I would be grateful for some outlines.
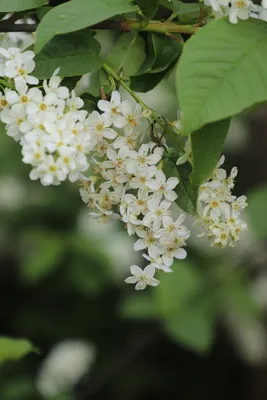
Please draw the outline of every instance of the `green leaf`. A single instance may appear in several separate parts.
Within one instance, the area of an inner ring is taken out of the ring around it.
[[[170,74],[176,64],[176,59],[169,67],[161,72],[155,73],[147,73],[139,75],[133,76],[130,79],[130,85],[131,89],[137,92],[142,92],[144,93],[149,91],[153,89],[166,77]]]
[[[160,0],[160,2],[163,6],[172,11],[176,14],[178,12],[180,5],[178,0]]]
[[[134,91],[141,92],[147,92],[151,90],[159,84],[161,80],[171,72],[176,63],[176,61],[182,50],[182,44],[166,36],[154,33],[150,33],[147,38],[147,56],[136,75],[132,76],[130,80],[130,86]]]
[[[40,22],[43,18],[53,7],[49,6],[45,6],[38,8],[36,11],[37,16]]]
[[[197,185],[201,185],[212,173],[218,162],[228,131],[230,123],[229,119],[217,122],[205,126],[198,131],[194,132],[191,136],[192,155],[193,165],[193,171],[190,177],[193,184]]]
[[[95,97],[100,97],[100,88],[103,88],[105,94],[110,94],[113,89],[112,83],[109,79],[107,74],[103,69],[99,69],[101,70],[95,71],[91,74],[90,75],[90,80],[89,87],[87,91],[90,94]]]
[[[0,12],[15,12],[33,9],[36,8],[46,5],[49,2],[46,0],[0,0]]]
[[[140,92],[145,93],[155,88],[164,78],[171,69],[171,67],[169,70],[160,72],[156,74],[147,73],[140,75],[136,76],[132,76],[130,79],[130,85],[131,89],[137,92]]]
[[[88,1],[80,0],[77,0],[65,3],[58,6],[49,11],[44,17],[40,23],[36,32],[35,52],[38,53],[48,41],[55,36],[75,31],[94,25],[115,15],[121,14],[133,11],[135,11],[137,8],[129,3],[128,0],[86,0]]]
[[[99,99],[93,96],[88,93],[84,93],[81,95],[80,96],[84,102],[84,104],[83,109],[84,109],[90,113],[95,110],[97,110],[97,103]]]
[[[156,59],[155,48],[154,50],[153,34],[149,32],[146,38],[146,57],[137,74],[135,75],[140,75],[145,73],[151,71],[152,66]]]
[[[122,71],[123,77],[127,79],[138,71],[144,60],[146,56],[145,51],[145,44],[143,38],[131,32],[127,32],[129,33],[124,33],[120,36],[115,45],[109,54],[105,62],[118,72]]]
[[[187,305],[190,299],[192,299],[199,291],[202,285],[201,277],[191,264],[186,260],[180,260],[175,262],[174,267],[174,273],[165,274],[160,278],[161,282],[155,293],[159,311],[163,317],[168,317],[171,315],[175,315]]]
[[[198,186],[194,184],[190,181],[190,176],[192,172],[192,168],[190,164],[186,163],[178,166],[176,164],[177,156],[173,153],[167,155],[164,161],[164,171],[167,177],[176,177],[179,179],[179,183],[176,187],[175,190],[178,196],[176,202],[179,207],[184,211],[192,215],[195,215],[197,211],[198,189]]]
[[[72,34],[55,37],[45,45],[41,52],[38,53],[35,58],[36,66],[34,74],[37,78],[42,79],[49,78],[58,67],[60,68],[59,75],[64,77],[79,76],[89,72],[91,72],[100,68],[103,62],[99,55],[101,48],[99,43],[93,36],[91,32],[81,31],[83,32],[76,32]]]
[[[267,59],[267,24],[263,21],[252,19],[241,21],[237,24],[230,24],[226,17],[214,21],[197,31],[187,42],[180,60],[177,72],[177,87],[179,102],[183,112],[184,128],[185,132],[192,132],[211,122],[224,119],[237,114],[254,104],[262,102],[267,100],[267,78],[265,66]]]
[[[161,72],[167,68],[180,54],[182,50],[182,38],[180,35],[176,35],[176,37],[181,39],[181,43],[165,35],[154,33],[149,33],[147,37],[147,56],[144,62],[136,75],[138,76],[145,73],[150,72],[156,73]]]
[[[173,315],[166,321],[165,325],[165,329],[169,334],[173,338],[186,347],[198,352],[203,353],[208,351],[212,344],[215,329],[214,324],[214,318],[211,314],[207,313],[205,309],[200,305],[191,306],[190,308],[183,310],[183,312],[177,315]]]
[[[136,0],[136,2],[144,15],[148,18],[146,19],[152,19],[155,15],[158,9],[159,5],[159,0]]]
[[[2,364],[9,361],[15,361],[20,359],[30,352],[36,352],[36,349],[28,340],[24,339],[14,339],[6,337],[0,337],[0,364]]]
[[[261,240],[266,239],[267,235],[267,220],[264,216],[266,215],[267,195],[267,186],[263,187],[258,187],[251,191],[248,195],[248,204],[247,211],[249,219],[249,224],[253,230],[257,238]]]
[[[186,3],[179,1],[175,1],[177,9],[177,13],[179,16],[183,14],[196,13],[198,13],[198,15],[200,11],[200,7],[199,3]]]
[[[160,72],[166,69],[180,54],[182,50],[182,39],[180,35],[176,35],[177,38],[181,38],[181,43],[165,35],[154,33],[153,32],[152,37],[155,55],[155,60],[151,68],[151,72],[156,73]]]

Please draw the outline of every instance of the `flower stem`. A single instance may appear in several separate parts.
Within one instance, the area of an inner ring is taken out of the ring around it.
[[[163,127],[165,123],[150,109],[149,108],[126,83],[117,73],[114,69],[111,68],[108,64],[104,63],[102,67],[103,67],[105,71],[124,87],[127,92],[140,104],[143,109],[144,110],[149,111],[152,118],[162,126],[163,124]]]
[[[160,117],[144,103],[134,91],[128,86],[123,78],[119,76],[115,70],[106,63],[105,62],[102,66],[105,71],[106,71],[108,75],[112,77],[123,86],[126,91],[136,100],[136,102],[140,104],[143,110],[143,111],[147,111],[148,116],[150,116],[154,122],[158,123],[163,130],[163,134],[160,139],[160,142],[165,133],[167,132],[172,138],[181,150],[183,150],[183,147],[178,139],[178,135],[174,132],[172,125],[164,118]]]
[[[151,21],[148,22],[135,20],[130,20],[123,23],[123,28],[126,30],[134,30],[151,32],[162,33],[179,33],[192,35],[193,34],[197,31],[198,27],[193,25],[180,25],[176,23],[169,22]]]

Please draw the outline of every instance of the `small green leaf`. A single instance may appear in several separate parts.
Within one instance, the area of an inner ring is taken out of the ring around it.
[[[107,57],[106,62],[109,65],[119,73],[121,71],[124,78],[128,78],[133,75],[138,71],[144,60],[146,56],[145,51],[145,44],[143,38],[131,32],[121,34],[115,45]]]
[[[91,72],[100,68],[103,62],[99,55],[101,48],[99,43],[93,36],[91,32],[81,31],[83,32],[76,32],[68,35],[58,36],[54,38],[44,46],[41,52],[38,53],[35,58],[36,67],[33,74],[39,79],[43,79],[51,77],[56,68],[60,67],[59,75],[64,77],[79,76],[89,72]]]
[[[220,156],[228,131],[230,123],[229,119],[217,122],[205,126],[198,131],[194,132],[191,136],[192,155],[193,163],[193,171],[190,177],[193,184],[197,185],[201,185],[211,174],[216,166]]]
[[[83,109],[84,109],[90,113],[95,110],[97,110],[97,106],[98,98],[97,98],[93,96],[88,93],[84,93],[81,95],[80,96],[84,102],[84,104]]]
[[[136,75],[132,76],[130,80],[130,86],[134,91],[141,92],[148,92],[158,85],[162,79],[170,73],[174,67],[177,59],[181,52],[182,48],[182,44],[166,36],[155,33],[152,33],[147,36],[147,56]]]
[[[137,92],[142,92],[144,93],[149,91],[153,89],[166,77],[170,74],[176,64],[175,60],[168,68],[160,72],[156,73],[147,73],[139,75],[132,76],[130,79],[130,85],[131,89]]]
[[[190,176],[192,172],[192,166],[188,163],[176,166],[177,157],[174,153],[170,153],[164,160],[164,171],[167,177],[171,176],[179,178],[179,183],[176,187],[175,190],[178,196],[176,202],[179,207],[184,211],[192,215],[195,215],[197,211],[198,189],[198,186],[194,185],[190,180]]]
[[[144,15],[148,18],[146,19],[152,19],[155,15],[158,9],[159,5],[159,0],[136,0],[136,2]]]
[[[145,73],[151,71],[152,66],[154,63],[156,59],[155,49],[154,48],[153,35],[152,33],[148,33],[146,39],[146,56],[144,61],[136,75],[140,75]]]
[[[215,331],[214,321],[214,317],[210,314],[206,312],[204,308],[199,305],[195,305],[189,307],[182,312],[176,315],[172,315],[165,323],[165,329],[169,334],[173,338],[186,347],[198,352],[203,353],[207,352],[211,347]]]
[[[160,2],[163,6],[172,11],[176,14],[178,12],[180,5],[180,1],[176,0],[160,0]]]
[[[88,93],[95,97],[99,97],[100,95],[100,88],[103,88],[105,94],[107,94],[111,93],[112,89],[113,89],[112,84],[108,77],[107,73],[102,69],[95,71],[91,74],[90,75],[90,81],[88,90]]]
[[[36,352],[36,349],[28,340],[24,339],[14,339],[6,337],[0,337],[0,364],[2,364],[9,361],[15,361],[20,359],[30,352]]]
[[[96,24],[113,16],[135,11],[137,8],[129,3],[128,0],[86,0],[88,1],[80,0],[75,0],[59,5],[48,12],[41,21],[36,32],[35,52],[38,54],[45,44],[55,36],[79,30]]]
[[[177,13],[179,16],[183,14],[195,13],[199,13],[200,11],[200,7],[199,3],[185,3],[180,1],[176,1],[177,5]]]
[[[182,50],[182,39],[180,35],[176,35],[177,38],[180,38],[181,43],[165,35],[154,33],[153,32],[152,37],[155,55],[155,60],[151,68],[151,72],[156,73],[160,72],[166,69],[180,54]]]
[[[199,30],[187,41],[178,66],[177,75],[177,90],[179,101],[183,114],[184,128],[185,132],[192,132],[211,122],[228,118],[239,113],[257,103],[267,101],[267,77],[265,67],[267,59],[267,24],[263,21],[252,19],[241,21],[237,24],[230,24],[226,17],[215,20]]]
[[[38,8],[47,4],[49,2],[46,0],[0,0],[0,12],[15,12],[33,9]]]
[[[42,7],[41,7],[36,10],[36,14],[40,22],[43,18],[53,7],[49,6],[44,6]]]

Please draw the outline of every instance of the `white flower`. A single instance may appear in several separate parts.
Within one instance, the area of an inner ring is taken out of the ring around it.
[[[132,132],[130,135],[117,137],[113,143],[113,147],[116,149],[121,149],[119,148],[125,147],[128,149],[134,150],[135,149],[137,145],[137,141],[138,135],[136,132]]]
[[[251,3],[251,1],[249,0],[232,0],[231,2],[231,6],[230,10],[229,19],[231,23],[235,24],[238,22],[238,18],[244,20],[248,19],[249,18],[249,14]]]
[[[125,202],[128,206],[129,210],[134,214],[136,215],[140,215],[141,213],[145,215],[149,210],[147,205],[148,197],[149,199],[148,194],[146,190],[139,189],[138,193],[136,198],[133,194],[126,194],[124,198]]]
[[[179,236],[175,236],[168,240],[164,239],[161,243],[164,247],[162,253],[162,259],[165,266],[169,267],[173,264],[174,260],[174,258],[181,259],[185,259],[187,255],[187,253],[185,249],[181,248],[182,245],[184,245],[184,239]]]
[[[149,199],[147,203],[149,211],[145,216],[143,220],[144,225],[150,227],[155,231],[159,230],[162,224],[162,220],[164,216],[168,216],[170,215],[170,211],[169,209],[172,203],[166,200],[161,201],[160,197],[155,197],[150,199]]]
[[[163,216],[162,221],[163,228],[158,231],[160,232],[156,233],[156,237],[162,238],[160,237],[170,238],[173,236],[178,235],[187,239],[189,238],[190,234],[189,230],[183,225],[182,224],[186,218],[185,214],[181,214],[178,219],[174,222],[171,216]]]
[[[135,230],[137,235],[141,238],[137,240],[134,245],[134,250],[137,251],[145,249],[148,249],[148,252],[149,256],[153,257],[153,258],[158,256],[159,254],[158,239],[154,236],[153,232],[148,229],[144,229],[137,227]]]
[[[150,265],[157,269],[161,270],[167,273],[173,272],[173,270],[165,265],[164,264],[161,256],[160,256],[153,258],[154,257],[150,257],[146,254],[143,254],[143,256],[146,260],[150,261]]]
[[[150,265],[144,268],[144,270],[143,270],[139,267],[133,264],[130,268],[131,273],[133,276],[126,278],[125,283],[136,284],[135,289],[137,290],[141,290],[145,289],[147,285],[152,286],[158,286],[160,283],[160,281],[154,278],[155,272],[156,271],[154,267]]]
[[[52,155],[48,155],[41,164],[39,164],[36,168],[32,170],[30,174],[30,178],[33,180],[40,178],[41,181],[44,186],[51,185],[51,184],[55,185],[59,185],[61,181],[65,180],[67,175],[66,173],[62,171],[62,164],[59,158],[56,161]]]
[[[34,85],[38,84],[38,79],[30,75],[29,74],[33,71],[35,67],[35,63],[33,59],[35,55],[33,51],[26,51],[22,53],[20,49],[14,47],[7,50],[0,47],[0,76],[16,79],[16,77],[20,76],[24,79],[25,83],[29,84]]]
[[[10,109],[5,109],[1,112],[1,116],[0,117],[2,122],[6,124],[7,124],[7,135],[11,136],[12,137],[17,141],[22,137],[22,134],[20,128],[21,123],[26,119],[27,115],[24,106],[21,104],[16,104]]]
[[[110,119],[115,127],[118,128],[122,128],[126,125],[126,121],[125,117],[120,114],[120,110],[119,107],[121,104],[121,98],[119,92],[115,91],[113,91],[111,95],[111,97],[110,101],[104,100],[99,100],[98,103],[98,108],[105,113],[104,115]]]
[[[163,172],[162,170],[158,170],[155,177],[156,181],[160,184],[158,191],[161,195],[165,195],[164,196],[167,200],[172,201],[172,202],[176,200],[178,196],[177,195],[173,189],[178,185],[179,181],[177,177],[171,177],[167,180],[166,176]]]
[[[111,119],[109,115],[108,114],[104,114],[100,115],[97,111],[93,111],[90,116],[89,116],[87,121],[88,127],[89,132],[98,140],[103,140],[103,138],[110,139],[115,139],[117,135],[117,133],[114,129],[110,128],[111,124]]]
[[[129,154],[129,159],[127,162],[126,168],[128,173],[133,174],[140,170],[145,169],[149,166],[156,165],[161,159],[161,155],[157,154],[149,154],[150,147],[149,144],[142,144],[138,152],[132,150]]]
[[[57,104],[59,99],[64,100],[62,99],[67,99],[69,96],[69,91],[67,87],[60,86],[61,81],[62,79],[58,76],[57,75],[60,69],[56,69],[53,74],[48,83],[47,80],[44,80],[43,85],[46,94],[46,98],[49,103],[52,104]]]
[[[154,179],[152,179],[155,175],[158,169],[154,166],[149,166],[151,167],[144,168],[135,176],[131,179],[130,183],[130,187],[134,189],[143,189],[147,190],[148,189],[154,191],[158,190],[159,187],[159,183]]]
[[[129,153],[128,149],[126,147],[122,147],[117,153],[113,150],[109,148],[107,149],[106,154],[107,156],[110,161],[106,161],[103,163],[103,167],[106,168],[116,168],[116,171],[122,173],[126,172],[126,168],[125,170],[126,164],[126,158],[128,157]]]
[[[131,134],[136,127],[137,127],[140,122],[141,118],[143,117],[142,112],[142,107],[138,104],[136,104],[134,111],[133,108],[132,104],[128,101],[124,101],[119,105],[118,109],[119,111],[125,119],[124,128],[126,136],[127,135]]]

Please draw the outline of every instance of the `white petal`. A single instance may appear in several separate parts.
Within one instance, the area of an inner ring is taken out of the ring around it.
[[[138,290],[144,290],[146,288],[147,284],[143,281],[140,281],[136,284],[135,289]]]
[[[167,254],[163,254],[162,258],[164,263],[167,267],[170,267],[173,263],[173,257]]]
[[[154,211],[155,210],[159,207],[160,199],[159,197],[154,197],[150,199],[149,199],[147,203],[148,207],[150,211]]]
[[[167,184],[167,188],[170,189],[174,189],[177,185],[179,182],[178,178],[176,177],[172,177],[168,179]]]
[[[106,112],[110,111],[112,107],[111,103],[105,100],[99,100],[98,103],[98,108],[102,111]]]
[[[141,268],[136,265],[132,265],[130,268],[131,274],[134,276],[139,277],[141,276],[143,272]]]
[[[154,287],[158,286],[160,283],[160,281],[154,278],[148,278],[147,280],[147,284]]]
[[[178,259],[185,259],[187,255],[187,253],[185,249],[181,248],[177,250],[172,254]]]
[[[146,248],[146,247],[143,240],[140,239],[138,240],[134,243],[134,250],[137,251],[141,250]]]
[[[155,268],[153,266],[149,265],[145,267],[143,273],[148,277],[153,278],[155,274]]]
[[[134,277],[129,277],[125,279],[125,282],[130,284],[134,284],[138,282],[139,280],[138,278],[133,276]]]

